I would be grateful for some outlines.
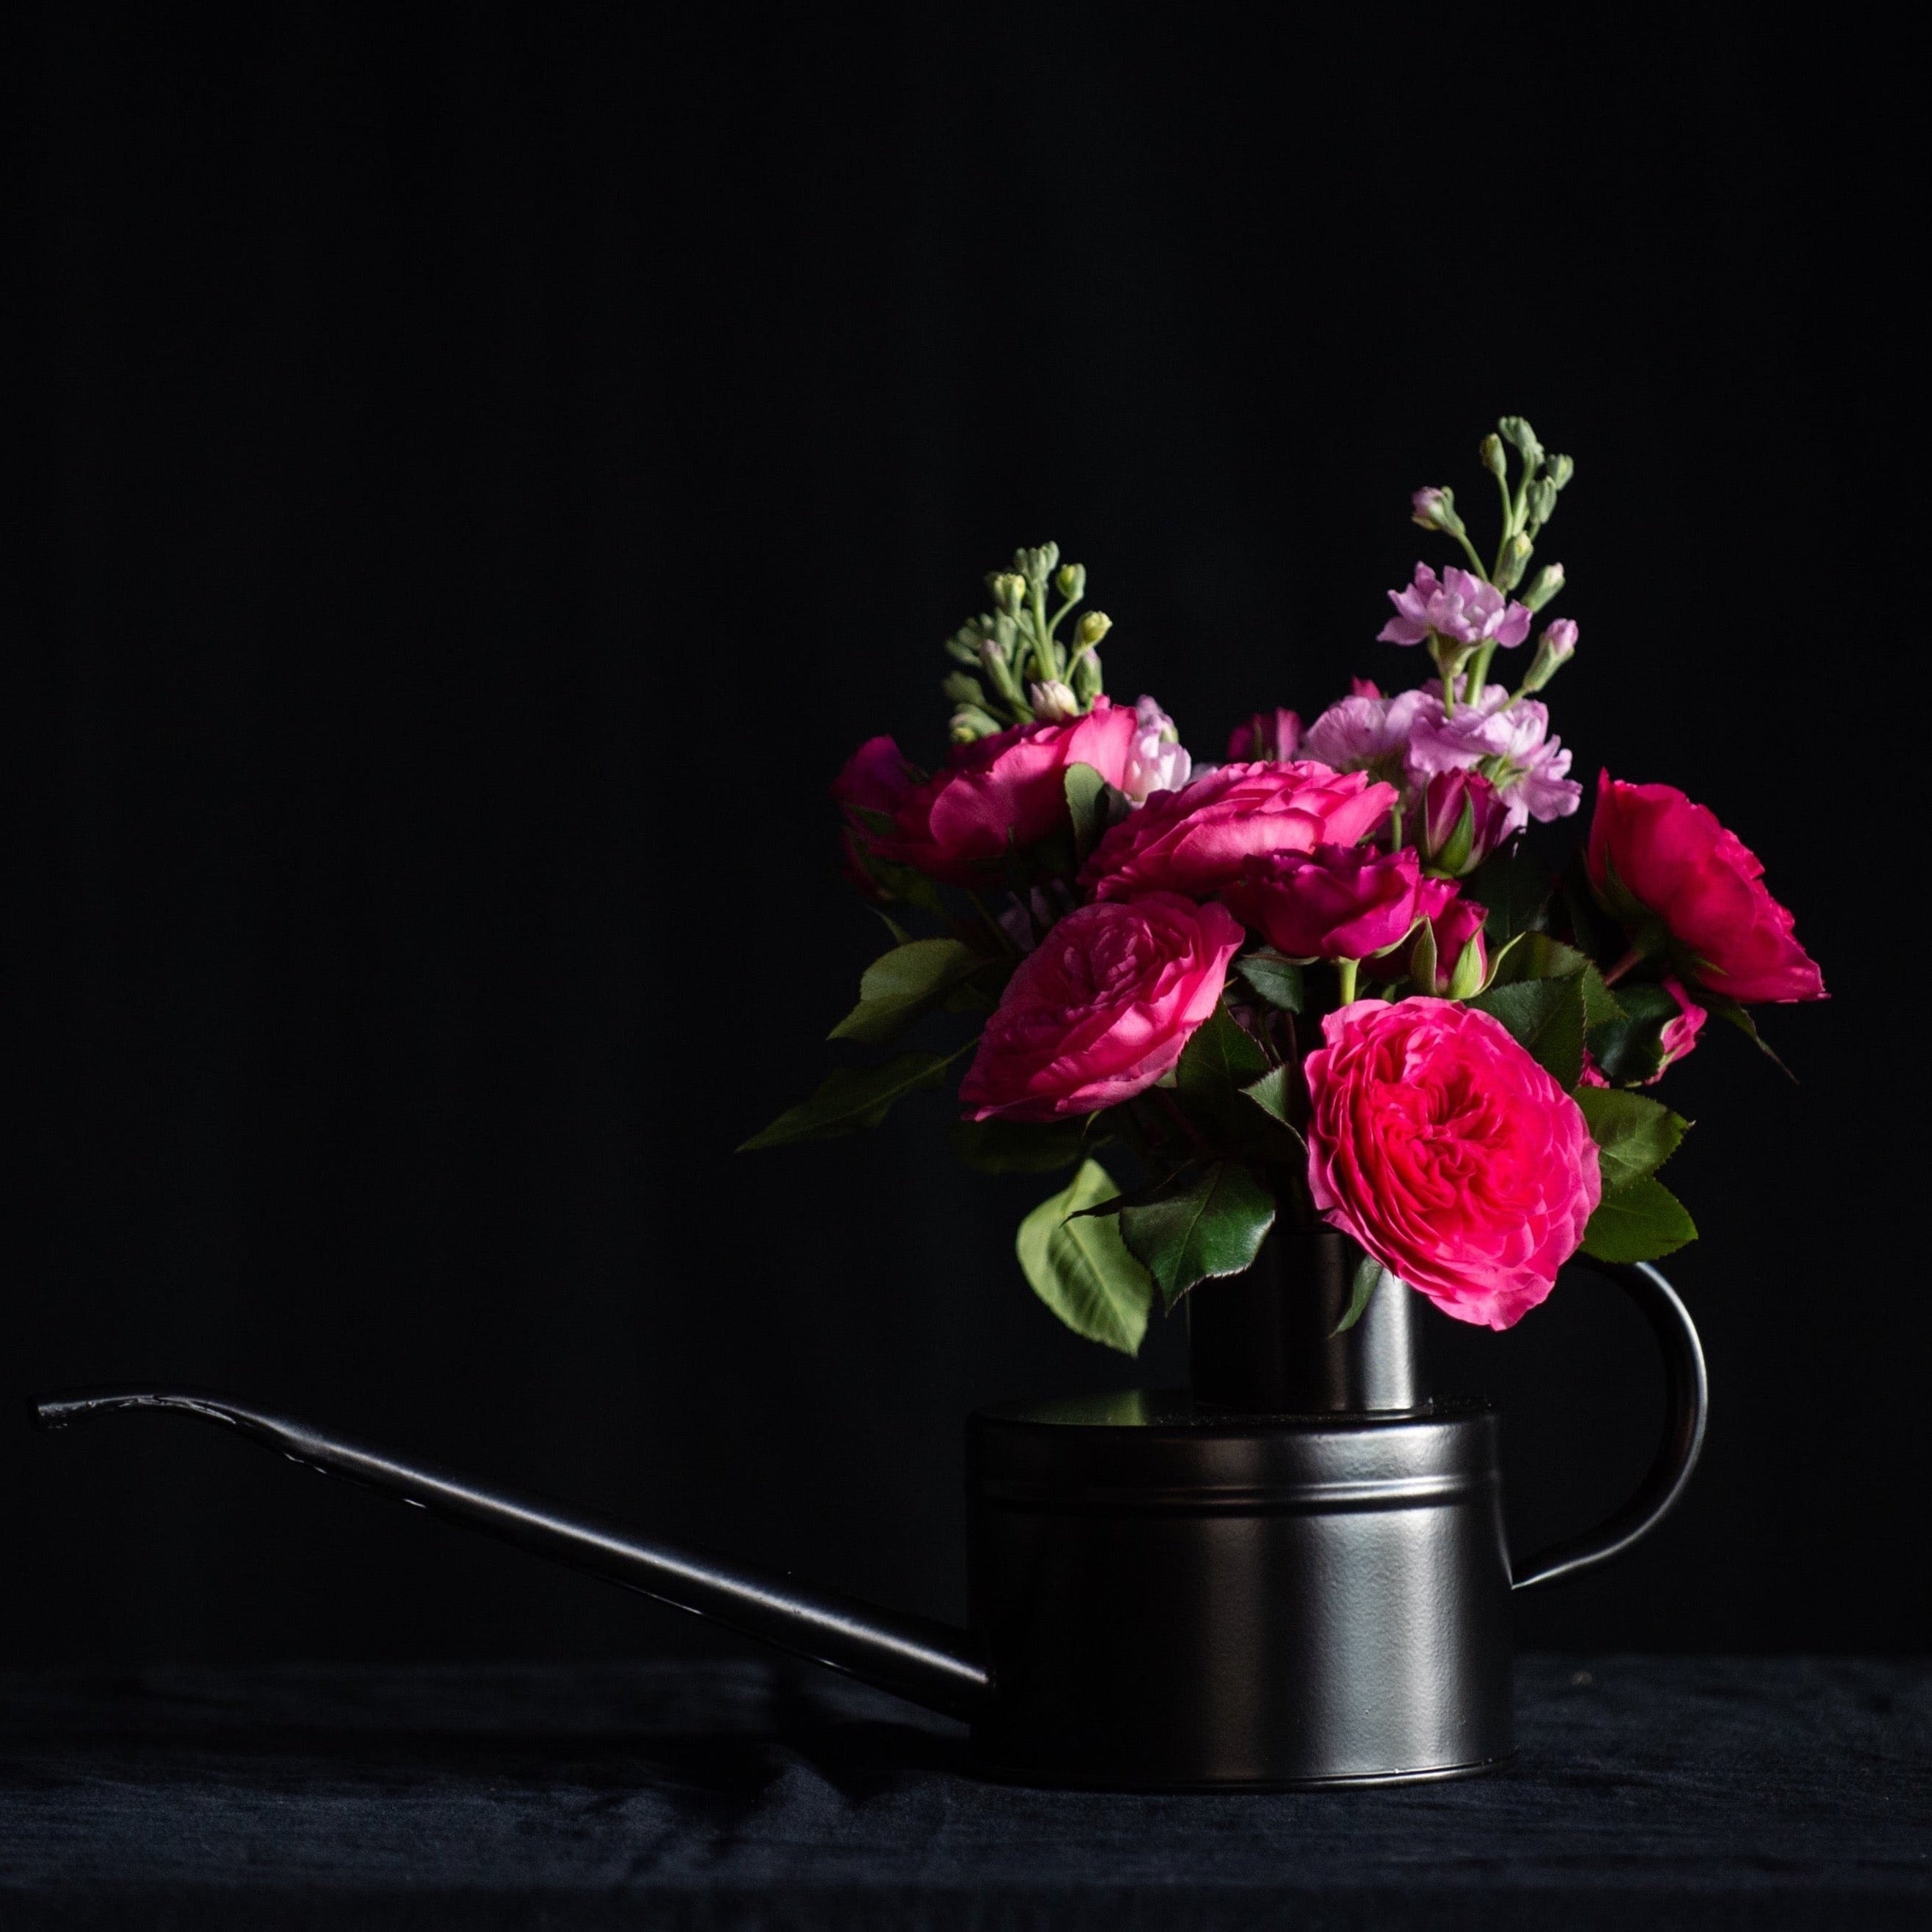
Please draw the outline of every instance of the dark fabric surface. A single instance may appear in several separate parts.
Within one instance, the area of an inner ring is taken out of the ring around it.
[[[1520,1669],[1520,1760],[1486,1780],[1348,1793],[1140,1797],[1042,1792],[983,1784],[966,1774],[958,1728],[810,1668],[759,1663],[495,1668],[190,1670],[0,1677],[0,1924],[6,1927],[571,1927],[1139,1928],[1883,1927],[1932,1924],[1932,1667],[1896,1661],[1540,1658]]]

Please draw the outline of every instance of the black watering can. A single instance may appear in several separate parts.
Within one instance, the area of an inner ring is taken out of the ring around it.
[[[1512,1576],[1500,1504],[1499,1414],[1488,1402],[1432,1402],[1420,1382],[1411,1292],[1384,1278],[1356,1326],[1335,1336],[1358,1255],[1338,1234],[1277,1232],[1246,1275],[1202,1284],[1189,1297],[1192,1390],[1018,1404],[976,1413],[968,1423],[970,1630],[888,1612],[783,1575],[667,1543],[622,1525],[216,1396],[163,1388],[76,1394],[38,1405],[44,1426],[118,1410],[196,1415],[290,1456],[722,1623],[970,1723],[976,1759],[988,1773],[1036,1784],[1141,1789],[1324,1786],[1462,1776],[1493,1767],[1513,1752],[1510,1594],[1576,1575],[1625,1551],[1664,1518],[1684,1486],[1701,1448],[1707,1395],[1699,1338],[1675,1292],[1651,1267],[1597,1265],[1635,1300],[1660,1342],[1668,1384],[1665,1430],[1653,1464],[1631,1500],[1594,1531],[1534,1556]]]

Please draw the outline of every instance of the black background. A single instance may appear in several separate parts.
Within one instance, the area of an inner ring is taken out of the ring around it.
[[[1834,998],[1764,1017],[1797,1087],[1726,1031],[1674,1076],[1670,1097],[1700,1124],[1672,1172],[1705,1237],[1670,1265],[1706,1331],[1715,1394],[1708,1458],[1681,1514],[1616,1570],[1524,1607],[1526,1642],[1657,1648],[1922,1649],[1928,1624],[1902,1555],[1922,1538],[1928,1346],[1912,919],[1922,743],[1916,487],[1886,48],[1690,24],[1557,37],[1535,17],[1376,14],[1346,43],[1282,12],[909,9],[870,26],[719,14],[703,32],[588,9],[287,8],[238,16],[50,8],[10,49],[21,139],[5,686],[9,1179],[1,1310],[2,1654],[13,1659],[605,1654],[706,1641],[697,1625],[178,1424],[129,1423],[41,1439],[23,1421],[32,1390],[148,1376],[232,1389],[944,1614],[962,1598],[960,1417],[979,1402],[1124,1377],[1034,1304],[1011,1257],[1012,1224],[1043,1188],[956,1171],[934,1101],[865,1141],[736,1158],[734,1143],[810,1088],[880,929],[837,880],[826,782],[865,735],[939,752],[940,640],[1016,544],[1053,537],[1090,567],[1115,694],[1156,692],[1202,758],[1257,704],[1319,709],[1353,672],[1402,680],[1415,667],[1372,637],[1415,556],[1447,559],[1405,520],[1410,489],[1446,482],[1486,512],[1476,440],[1514,410],[1580,464],[1552,535],[1583,646],[1552,695],[1579,770],[1682,784],[1762,853]],[[1432,1326],[1442,1383],[1505,1397],[1519,1543],[1563,1532],[1611,1503],[1643,1465],[1658,1406],[1642,1328],[1603,1285],[1581,1276],[1505,1337]],[[1171,1324],[1133,1374],[1172,1381],[1181,1352]]]

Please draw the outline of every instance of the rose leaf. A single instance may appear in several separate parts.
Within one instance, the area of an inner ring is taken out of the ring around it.
[[[1072,1164],[1082,1155],[1086,1120],[1076,1118],[1045,1124],[1022,1123],[995,1118],[982,1121],[954,1121],[947,1136],[954,1154],[969,1166],[984,1173],[1048,1172]]]
[[[1581,1076],[1584,1041],[1585,999],[1581,976],[1526,980],[1515,984],[1494,987],[1468,1002],[1472,1007],[1496,1017],[1566,1090],[1575,1086]]]
[[[871,1068],[835,1068],[812,1096],[787,1111],[768,1126],[742,1144],[738,1152],[752,1150],[799,1142],[830,1138],[878,1125],[896,1101],[910,1093],[938,1085],[952,1058],[923,1052],[909,1052]]]
[[[1039,1298],[1076,1334],[1130,1355],[1136,1354],[1145,1331],[1154,1289],[1146,1271],[1125,1248],[1115,1219],[1073,1215],[1118,1193],[1114,1182],[1097,1161],[1084,1161],[1067,1188],[1040,1204],[1020,1223],[1016,1249],[1025,1276]]]
[[[1630,1262],[1653,1259],[1670,1253],[1697,1237],[1695,1226],[1682,1204],[1655,1178],[1646,1176],[1604,1197],[1586,1227],[1581,1250],[1584,1256],[1607,1262]]]
[[[1276,1204],[1274,1195],[1240,1162],[1218,1160],[1188,1174],[1174,1192],[1160,1199],[1126,1208],[1120,1214],[1120,1233],[1128,1249],[1151,1274],[1169,1310],[1202,1279],[1240,1274],[1252,1264],[1276,1216]]]
[[[955,938],[934,938],[908,940],[874,961],[862,976],[859,1004],[835,1027],[829,1037],[876,1045],[889,1042],[908,1023],[992,962]]]
[[[1604,1192],[1606,1196],[1653,1173],[1676,1150],[1690,1123],[1660,1103],[1619,1088],[1580,1087],[1574,1096],[1598,1145]]]
[[[1235,962],[1234,970],[1257,996],[1271,1006],[1295,1015],[1304,1011],[1304,987],[1302,969],[1298,963],[1265,950],[1250,954]]]

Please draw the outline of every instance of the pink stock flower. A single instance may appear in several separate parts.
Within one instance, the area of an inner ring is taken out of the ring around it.
[[[1248,925],[1259,931],[1274,949],[1292,958],[1364,958],[1394,946],[1408,934],[1417,920],[1419,862],[1415,851],[1407,848],[1383,856],[1363,847],[1324,844],[1310,853],[1277,850],[1247,860],[1239,878],[1222,890],[1222,900]]]
[[[1136,704],[1135,733],[1119,788],[1132,803],[1138,806],[1155,791],[1178,790],[1186,784],[1192,769],[1190,755],[1180,743],[1174,722],[1152,698],[1143,694]]]
[[[1199,906],[1176,894],[1155,892],[1127,903],[1102,902],[1076,909],[1058,922],[1016,970],[959,1090],[967,1118],[1046,1120],[1114,1105],[1145,1090],[1175,1065],[1190,1036],[1213,1012],[1225,984],[1228,964],[1246,937],[1232,915],[1216,903]]]
[[[1429,566],[1418,562],[1411,586],[1387,593],[1397,614],[1378,634],[1378,640],[1411,646],[1426,642],[1432,632],[1460,645],[1474,646],[1492,640],[1504,648],[1515,648],[1528,636],[1533,616],[1528,607],[1504,598],[1503,592],[1470,573],[1451,566],[1439,581]]]
[[[1311,851],[1322,844],[1354,844],[1372,834],[1385,819],[1396,795],[1390,786],[1370,783],[1361,772],[1343,776],[1320,764],[1257,761],[1226,765],[1174,793],[1156,793],[1142,809],[1104,835],[1081,873],[1081,881],[1102,899],[1122,899],[1154,891],[1176,891],[1204,899],[1239,876],[1244,862],[1253,855],[1280,850]]]
[[[1292,761],[1298,757],[1303,740],[1303,728],[1299,715],[1293,710],[1278,707],[1270,711],[1259,711],[1233,730],[1228,740],[1227,758],[1230,764],[1259,760]]]
[[[1385,698],[1367,680],[1354,680],[1357,688],[1322,712],[1305,734],[1302,748],[1306,756],[1340,771],[1365,770],[1384,780],[1400,779],[1405,773],[1411,735],[1426,709],[1430,694],[1424,688]],[[1434,700],[1439,712],[1439,694]]]
[[[1548,1295],[1560,1268],[1575,1251],[1601,1196],[1598,1156],[1580,1108],[1496,1018],[1458,1003],[1417,996],[1393,1004],[1367,998],[1336,1010],[1323,1021],[1324,1045],[1308,1056],[1310,1186],[1316,1209],[1389,1271],[1458,1320],[1506,1329]]]
[[[1744,1004],[1815,1000],[1826,997],[1820,969],[1792,936],[1793,915],[1771,896],[1762,882],[1762,864],[1710,811],[1671,786],[1616,782],[1604,771],[1588,839],[1586,862],[1592,884],[1606,908],[1642,945],[1654,940],[1667,951],[1684,979],[1716,994]]]
[[[1490,781],[1476,772],[1457,769],[1439,772],[1429,779],[1422,794],[1421,844],[1432,862],[1460,876],[1474,870],[1512,830],[1510,808]]]
[[[1009,854],[1038,843],[1066,821],[1064,772],[1075,762],[1090,765],[1110,784],[1121,788],[1138,728],[1136,712],[1112,706],[1102,696],[1088,715],[1064,723],[1036,722],[1012,728],[969,745],[955,747],[945,766],[911,789],[893,813],[890,831],[871,838],[871,850],[880,859],[914,867],[938,881],[968,886],[998,881]]]
[[[1531,818],[1545,823],[1578,810],[1582,787],[1567,776],[1572,757],[1558,740],[1549,738],[1547,707],[1532,698],[1511,700],[1504,686],[1490,684],[1473,699],[1460,699],[1453,715],[1447,712],[1439,692],[1422,688],[1408,741],[1408,769],[1418,784],[1442,772],[1484,766],[1508,810],[1506,836],[1520,830]]]

